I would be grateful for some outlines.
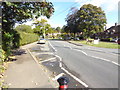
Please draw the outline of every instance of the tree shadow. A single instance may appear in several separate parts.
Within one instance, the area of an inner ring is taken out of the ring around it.
[[[15,55],[19,55],[26,54],[26,51],[23,49],[19,49],[15,50],[12,50],[12,54]]]

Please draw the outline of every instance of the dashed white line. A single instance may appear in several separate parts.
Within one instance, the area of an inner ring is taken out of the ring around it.
[[[73,50],[79,51],[86,55],[89,55],[87,53],[81,50],[75,49]]]
[[[69,48],[72,49],[72,47],[64,45],[64,46]]]
[[[49,41],[50,46],[55,50],[56,53],[57,51]]]
[[[119,64],[116,62],[106,59],[94,56],[89,55],[83,51],[81,50],[74,49],[74,50],[79,51],[86,55],[87,56],[95,58],[100,59],[104,61],[106,61],[114,64],[120,66],[120,64]]]
[[[98,57],[87,55],[94,58],[101,59],[101,60],[109,62],[114,64],[120,66],[120,64],[119,64],[116,62],[106,59]]]

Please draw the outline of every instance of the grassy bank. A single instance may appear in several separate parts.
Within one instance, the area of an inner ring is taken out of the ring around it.
[[[37,34],[31,33],[19,32],[20,34],[20,39],[21,37],[20,42],[20,46],[23,45],[31,43],[37,41],[39,37]]]
[[[77,43],[93,46],[96,47],[106,48],[119,49],[120,49],[120,45],[119,45],[116,43],[104,42],[99,42],[99,44],[88,43],[87,44],[85,40],[81,41],[72,41],[70,42]]]

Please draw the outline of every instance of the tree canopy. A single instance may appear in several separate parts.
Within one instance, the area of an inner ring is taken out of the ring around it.
[[[29,33],[33,33],[33,30],[31,26],[27,25],[23,24],[25,25],[20,25],[15,28],[15,30],[24,32]]]
[[[53,4],[50,2],[9,2],[5,1],[7,2],[2,2],[2,28],[3,31],[2,32],[3,35],[2,36],[3,41],[2,48],[8,53],[6,54],[10,54],[11,48],[12,47],[14,46],[14,42],[13,44],[15,34],[17,34],[17,33],[16,30],[15,32],[13,28],[16,22],[17,23],[22,23],[28,21],[26,20],[31,20],[35,18],[39,18],[42,15],[48,17],[46,18],[50,18],[50,17],[54,11]]]
[[[68,28],[71,30],[68,30],[72,33],[75,33],[80,32],[78,33],[82,32],[84,37],[86,38],[91,36],[92,34],[103,31],[106,24],[106,17],[104,11],[99,7],[95,6],[91,4],[87,4],[83,5],[79,10],[77,10],[74,8],[71,9],[72,13],[69,13],[66,19],[67,23],[67,27],[66,28],[70,27]]]

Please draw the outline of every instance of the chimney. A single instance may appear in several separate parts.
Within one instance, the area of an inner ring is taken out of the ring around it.
[[[115,23],[115,26],[117,26],[117,23]]]

